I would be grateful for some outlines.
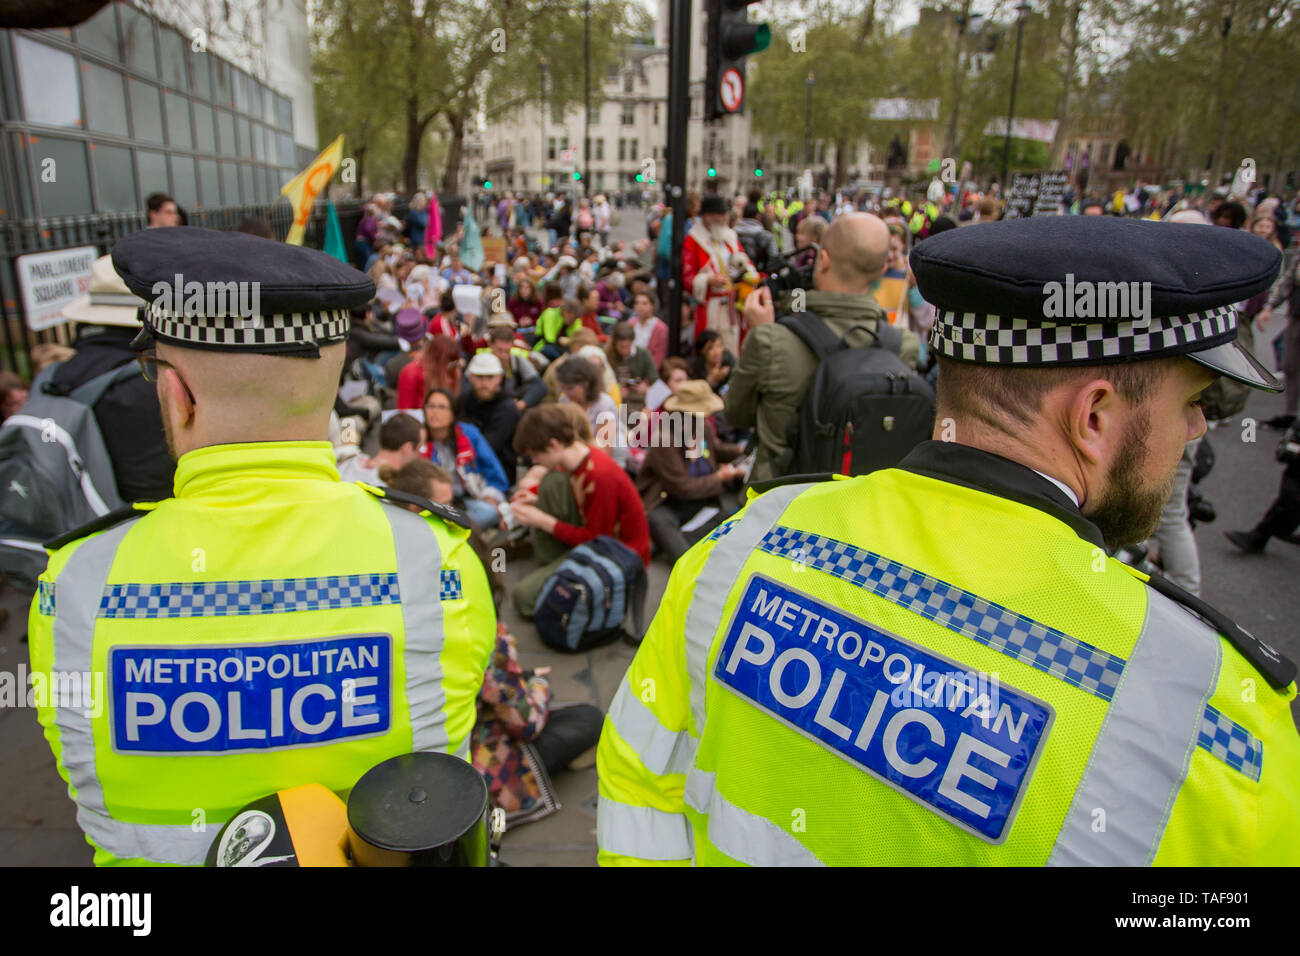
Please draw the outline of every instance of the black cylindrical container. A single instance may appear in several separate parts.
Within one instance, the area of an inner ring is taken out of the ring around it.
[[[488,851],[487,831],[488,789],[481,775],[467,762],[449,754],[421,752],[394,757],[372,768],[357,782],[348,799],[349,845],[354,866],[487,866]]]

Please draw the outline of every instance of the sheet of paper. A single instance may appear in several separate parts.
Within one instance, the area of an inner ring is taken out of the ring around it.
[[[720,509],[715,506],[708,506],[703,508],[688,522],[682,525],[681,530],[684,533],[689,533],[697,530],[703,526],[713,518],[720,513]]]
[[[366,381],[356,380],[345,381],[340,387],[339,394],[345,404],[349,404],[357,398],[365,394],[367,385]]]
[[[457,310],[464,316],[471,316],[476,317],[482,314],[482,288],[476,285],[456,285],[453,289],[453,297]]]
[[[651,385],[648,389],[645,398],[645,407],[650,410],[658,410],[671,393],[669,386],[661,379]]]

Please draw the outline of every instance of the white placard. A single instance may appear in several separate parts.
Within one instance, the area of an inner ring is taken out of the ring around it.
[[[480,286],[468,284],[459,284],[453,287],[453,297],[457,311],[463,316],[470,317],[479,317],[482,313],[482,298],[483,290]]]
[[[65,322],[61,311],[67,304],[89,292],[93,264],[99,255],[93,245],[21,256],[17,260],[18,276],[28,328],[40,330]]]

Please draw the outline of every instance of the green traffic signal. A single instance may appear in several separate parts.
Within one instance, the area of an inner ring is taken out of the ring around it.
[[[492,187],[492,182],[485,180],[483,184],[483,188],[490,190]]]
[[[712,177],[716,177],[716,168],[710,167],[707,171],[708,176],[712,178]]]
[[[763,177],[763,168],[756,168],[754,171],[754,175],[757,177]]]
[[[573,174],[573,178],[576,182],[581,180],[581,174],[575,171]]]
[[[643,182],[643,174],[638,173],[635,177],[635,181],[639,183]]]

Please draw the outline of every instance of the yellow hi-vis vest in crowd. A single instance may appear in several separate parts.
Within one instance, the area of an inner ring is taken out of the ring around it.
[[[349,790],[368,769],[391,756],[417,751],[444,751],[467,757],[477,697],[495,640],[495,620],[484,568],[467,544],[468,531],[427,511],[417,514],[376,495],[396,494],[340,482],[329,443],[302,441],[220,445],[189,452],[177,463],[175,497],[147,507],[147,512],[76,540],[53,553],[30,614],[32,674],[45,674],[51,691],[37,711],[97,863],[200,864],[220,827],[243,805],[279,790],[317,781],[335,792]],[[90,692],[75,700],[54,690],[78,675]]]
[[[612,704],[598,748],[598,842],[602,864],[901,865],[1173,865],[1300,864],[1300,742],[1288,703],[1295,695],[1294,666],[1202,604],[1232,636],[1223,637],[1180,603],[1107,554],[1100,534],[1065,494],[1026,467],[955,443],[925,442],[896,468],[834,482],[780,485],[760,495],[677,562],[658,613]]]

